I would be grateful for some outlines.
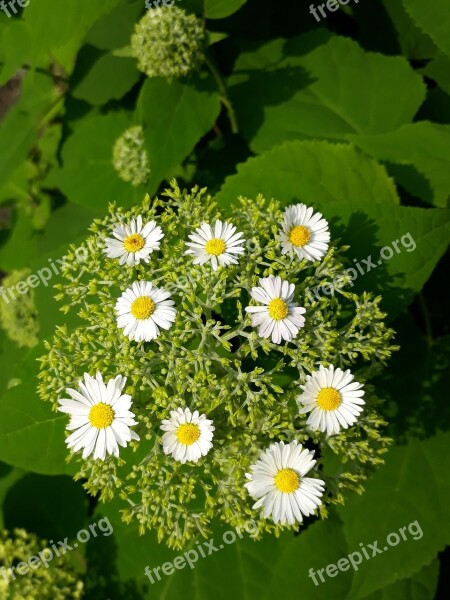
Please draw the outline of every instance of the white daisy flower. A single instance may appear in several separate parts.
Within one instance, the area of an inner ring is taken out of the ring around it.
[[[321,259],[326,253],[328,249],[330,238],[330,234],[327,221],[323,218],[321,212],[314,213],[312,208],[308,207],[304,204],[296,204],[288,207],[285,211],[282,223],[282,230],[279,235],[278,238],[282,245],[282,254],[289,253],[292,258],[294,251],[300,259],[304,258],[310,261],[315,261]]]
[[[362,384],[353,381],[354,377],[349,370],[344,371],[333,366],[326,368],[321,365],[319,370],[307,376],[305,385],[300,386],[304,391],[298,400],[304,406],[300,409],[300,413],[312,412],[308,418],[307,423],[312,430],[325,432],[329,435],[338,433],[341,427],[345,429],[354,424],[362,411],[362,407],[365,403],[362,398],[364,393]]]
[[[248,306],[245,310],[251,314],[252,327],[258,327],[259,335],[264,338],[272,337],[273,343],[280,344],[282,340],[290,341],[296,337],[299,331],[305,324],[305,319],[302,315],[307,310],[291,300],[293,300],[295,285],[272,275],[258,280],[261,287],[253,287],[251,293],[253,299],[263,304],[263,306]]]
[[[263,452],[255,464],[251,466],[251,474],[246,473],[246,477],[250,480],[245,486],[252,497],[258,499],[252,508],[257,509],[263,506],[264,512],[264,518],[271,517],[275,523],[292,525],[303,520],[303,515],[308,516],[313,514],[317,507],[321,505],[321,499],[324,489],[324,481],[314,478],[304,477],[317,461],[313,459],[314,453],[305,448],[295,440],[288,444],[281,442],[274,443]]]
[[[117,314],[117,325],[129,339],[136,341],[150,341],[160,336],[160,328],[168,330],[172,325],[176,316],[176,312],[170,292],[155,286],[151,282],[145,281],[133,282],[131,287],[127,289],[117,301],[115,309]]]
[[[175,460],[185,464],[188,461],[197,462],[201,457],[206,455],[213,446],[212,442],[214,427],[211,420],[208,420],[204,414],[200,415],[198,411],[191,412],[188,408],[175,410],[170,412],[171,418],[162,420],[160,428],[165,432],[162,438],[163,448],[165,454],[171,454]]]
[[[104,251],[109,258],[119,258],[119,264],[122,265],[126,264],[130,267],[137,265],[142,261],[148,264],[150,254],[154,251],[160,249],[160,241],[164,236],[162,231],[155,221],[150,221],[144,224],[141,214],[135,219],[131,219],[130,223],[126,225],[119,224],[115,226],[113,232],[114,238],[106,238]]]
[[[76,430],[66,440],[67,446],[75,452],[83,449],[82,457],[85,459],[93,453],[93,458],[104,460],[107,455],[119,456],[119,445],[125,447],[130,440],[140,440],[139,436],[129,428],[137,424],[130,409],[132,404],[131,396],[121,393],[126,383],[126,378],[120,375],[110,380],[105,384],[101,374],[97,371],[96,378],[84,373],[84,383],[80,379],[79,386],[79,391],[69,388],[65,389],[71,398],[58,400],[61,406],[57,409],[72,416],[66,430]]]
[[[236,233],[236,227],[231,224],[217,220],[214,225],[214,228],[205,222],[193,233],[188,236],[193,241],[185,243],[190,248],[184,253],[190,255],[194,255],[194,264],[198,264],[202,265],[210,261],[214,272],[221,265],[237,264],[238,260],[234,255],[239,255],[244,253],[244,245],[245,241],[241,232]]]

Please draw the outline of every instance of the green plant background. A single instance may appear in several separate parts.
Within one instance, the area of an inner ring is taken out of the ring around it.
[[[36,395],[38,362],[44,339],[69,318],[59,311],[50,285],[35,289],[40,343],[31,349],[18,346],[0,330],[0,494],[2,527],[21,526],[47,539],[64,539],[104,515],[110,518],[115,535],[92,540],[72,557],[85,580],[86,598],[109,599],[274,599],[425,600],[445,596],[443,569],[449,564],[443,551],[450,542],[449,377],[450,322],[447,311],[450,173],[450,10],[447,0],[353,0],[318,23],[309,12],[310,0],[180,0],[179,6],[202,17],[210,34],[208,52],[225,81],[227,100],[234,106],[239,130],[233,133],[216,80],[206,71],[185,80],[146,79],[126,52],[134,25],[145,12],[144,0],[32,0],[22,14],[10,19],[0,12],[0,202],[0,276],[25,267],[34,272],[63,257],[69,244],[81,240],[91,219],[103,215],[110,200],[126,207],[165,187],[173,176],[184,186],[200,184],[215,194],[225,212],[238,195],[276,197],[285,205],[299,200],[320,209],[355,259],[361,260],[409,232],[418,246],[413,253],[402,252],[358,280],[355,287],[380,293],[401,348],[378,381],[389,431],[395,441],[381,470],[369,481],[365,495],[352,497],[325,522],[313,522],[298,537],[289,533],[257,543],[245,538],[150,587],[143,568],[158,566],[177,555],[148,535],[142,537],[121,522],[116,504],[99,505],[72,481],[64,441],[65,417],[53,412]],[[321,568],[417,519],[424,537],[406,542],[317,587],[308,579],[308,568]],[[136,123],[142,124],[152,172],[147,186],[135,189],[118,178],[111,164],[112,145],[125,128]]]

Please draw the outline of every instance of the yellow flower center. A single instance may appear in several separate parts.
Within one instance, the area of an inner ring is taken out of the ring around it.
[[[126,238],[123,242],[125,249],[129,252],[134,253],[140,250],[144,247],[145,241],[143,237],[139,234],[132,234]]]
[[[319,393],[317,397],[317,403],[319,407],[323,410],[328,411],[332,411],[337,409],[340,405],[342,401],[341,394],[335,389],[331,387],[327,387],[322,389]]]
[[[217,256],[225,252],[226,248],[226,244],[222,239],[218,238],[213,238],[206,243],[205,249],[208,254],[215,256]]]
[[[275,485],[278,490],[284,493],[291,493],[295,491],[299,488],[300,484],[300,478],[298,474],[295,470],[288,468],[279,470],[275,477]]]
[[[199,439],[200,435],[200,430],[198,425],[190,423],[186,423],[180,425],[177,430],[176,434],[178,439],[181,444],[190,446]]]
[[[303,247],[309,242],[311,238],[311,234],[310,229],[304,226],[296,226],[292,228],[289,234],[289,239],[292,244],[297,247]]]
[[[92,426],[98,429],[103,429],[111,425],[114,419],[114,412],[110,405],[103,403],[99,403],[91,407],[88,418]]]
[[[285,301],[280,298],[274,298],[269,302],[268,308],[269,316],[273,319],[278,321],[284,319],[288,315],[289,311],[288,306]]]
[[[136,319],[143,320],[148,319],[152,315],[156,308],[155,304],[151,298],[147,296],[142,296],[134,300],[131,307],[131,313]]]

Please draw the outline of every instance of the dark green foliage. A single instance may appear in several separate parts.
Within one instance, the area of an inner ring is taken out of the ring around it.
[[[255,543],[247,537],[150,586],[144,566],[157,567],[177,556],[148,533],[143,537],[120,520],[118,499],[103,507],[82,494],[80,485],[69,480],[78,467],[66,461],[65,418],[39,399],[37,391],[38,358],[57,325],[72,331],[80,319],[59,313],[52,286],[61,280],[56,273],[33,290],[39,323],[34,348],[21,347],[0,329],[0,520],[8,531],[20,526],[44,538],[73,539],[78,529],[107,515],[114,527],[114,535],[93,539],[69,557],[85,581],[86,599],[231,599],[433,600],[439,574],[437,555],[450,541],[448,506],[449,388],[448,244],[450,237],[450,24],[448,0],[353,0],[316,22],[307,0],[179,0],[174,6],[196,16],[206,31],[199,70],[179,79],[147,78],[137,67],[130,41],[136,24],[146,13],[144,0],[33,0],[12,19],[0,10],[0,279],[14,272],[36,273],[63,258],[71,244],[79,244],[93,218],[103,218],[110,201],[127,209],[141,202],[145,191],[155,196],[175,176],[182,186],[207,185],[224,214],[237,204],[237,196],[275,198],[283,206],[300,201],[319,209],[330,223],[332,238],[347,247],[348,263],[363,266],[370,256],[376,266],[359,274],[352,292],[379,295],[401,348],[372,382],[378,396],[387,400],[381,410],[394,445],[362,496],[353,495],[344,507],[332,508],[328,520],[309,524],[298,536],[287,533]],[[414,521],[420,522],[424,538],[404,540],[384,553],[315,587],[308,568],[321,569]],[[126,129],[142,125],[150,172],[147,183],[134,187],[121,179],[113,166],[113,145]],[[329,477],[340,475],[344,467],[329,454],[322,456]],[[239,309],[231,299],[221,308],[224,319],[235,319]],[[224,532],[217,523],[214,532],[217,544]],[[289,382],[283,373],[277,383],[283,387]]]

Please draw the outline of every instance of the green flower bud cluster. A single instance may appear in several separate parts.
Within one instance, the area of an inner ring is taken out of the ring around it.
[[[0,325],[4,330],[10,339],[22,347],[34,347],[38,342],[39,324],[34,292],[32,289],[28,288],[27,292],[14,300],[11,298],[0,297]],[[11,272],[2,282],[2,288],[7,289],[10,287],[15,287],[18,283],[27,278],[31,272],[28,268]]]
[[[201,23],[195,15],[189,14],[176,6],[148,11],[139,22],[131,39],[132,51],[138,62],[138,68],[149,77],[163,77],[169,79],[186,76],[193,71],[197,69],[204,59],[204,44],[205,34]]]
[[[33,557],[38,557],[39,553],[49,546],[45,540],[39,539],[36,535],[29,533],[22,529],[16,529],[11,532],[4,530],[0,532],[0,567],[2,574],[0,578],[0,600],[77,600],[83,598],[83,583],[77,577],[65,555],[55,556],[46,568],[34,561],[33,568],[29,568],[25,575],[20,575],[17,571],[11,572],[11,567],[23,563],[27,564],[28,560]]]
[[[118,173],[121,179],[136,187],[147,182],[150,172],[148,156],[145,147],[145,143],[142,126],[138,125],[128,128],[116,141],[113,148],[113,166]]]
[[[278,533],[283,529],[253,509],[253,502],[244,486],[250,466],[273,441],[297,441],[316,452],[318,474],[326,483],[326,495],[318,513],[325,518],[328,503],[342,502],[348,489],[361,491],[364,480],[380,463],[390,441],[379,432],[385,424],[376,409],[380,401],[367,381],[378,372],[396,348],[392,343],[394,332],[385,325],[379,297],[340,289],[335,295],[316,298],[307,290],[330,282],[347,268],[346,249],[332,244],[321,262],[311,262],[281,254],[277,235],[282,215],[280,204],[274,200],[240,198],[240,205],[230,212],[230,221],[244,234],[246,249],[238,264],[212,270],[209,265],[194,265],[192,257],[185,254],[189,234],[203,223],[224,217],[205,189],[180,190],[174,181],[171,188],[153,201],[147,196],[142,205],[126,211],[111,205],[109,217],[94,222],[85,246],[91,252],[81,271],[75,260],[67,260],[64,270],[65,283],[59,286],[59,299],[65,300],[64,311],[76,308],[84,324],[72,331],[60,326],[42,361],[39,390],[42,398],[56,405],[66,386],[75,388],[84,372],[94,375],[97,369],[108,379],[119,374],[127,377],[126,393],[131,394],[141,442],[132,442],[119,459],[109,457],[104,461],[71,457],[81,465],[77,478],[82,479],[87,490],[107,501],[118,494],[125,500],[124,521],[138,523],[142,533],[153,528],[170,546],[179,548],[197,535],[209,535],[213,518],[242,529],[253,519],[258,524],[251,535],[257,540],[264,532]],[[296,402],[307,375],[316,370],[320,364],[352,369],[357,380],[365,384],[365,409],[354,426],[333,436],[310,429]],[[276,344],[259,336],[244,309],[250,302],[250,292],[261,276],[278,275],[295,285],[295,300],[306,309],[306,324],[290,343]],[[174,325],[151,342],[132,342],[117,327],[114,306],[119,295],[136,280],[149,280],[171,292],[178,312]],[[186,406],[206,415],[215,425],[213,449],[196,463],[181,464],[163,453],[160,424],[172,410]],[[128,267],[104,256],[105,241],[116,222],[126,222],[140,214],[147,220],[156,220],[165,234],[159,251],[151,255],[149,263]]]

